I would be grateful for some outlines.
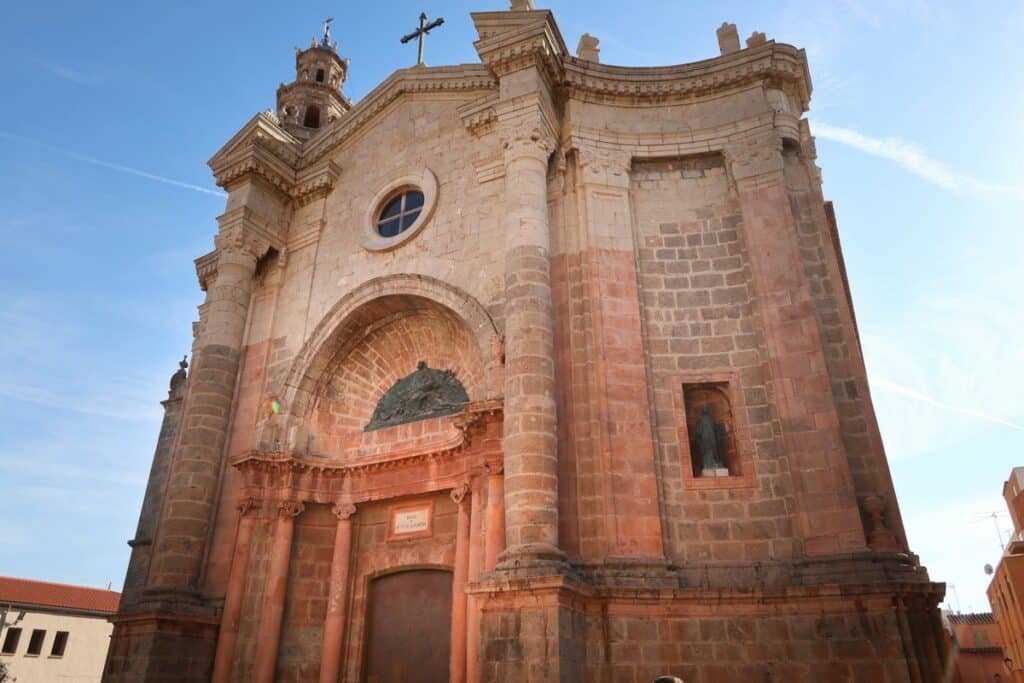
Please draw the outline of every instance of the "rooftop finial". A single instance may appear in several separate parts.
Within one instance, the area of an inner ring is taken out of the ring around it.
[[[324,34],[321,42],[322,46],[328,48],[331,46],[330,33],[330,25],[333,20],[333,17],[329,17],[324,20],[323,24],[323,28]]]

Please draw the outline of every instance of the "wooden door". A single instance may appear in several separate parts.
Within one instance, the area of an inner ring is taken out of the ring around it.
[[[370,584],[366,623],[366,650],[363,679],[365,683],[439,683],[449,680],[449,668],[452,595],[452,572],[444,570],[425,569],[405,571],[376,578]]]

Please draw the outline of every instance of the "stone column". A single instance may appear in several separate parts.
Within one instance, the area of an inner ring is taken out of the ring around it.
[[[781,138],[773,131],[742,141],[728,151],[741,205],[744,235],[757,294],[775,399],[797,504],[797,517],[806,555],[816,555],[863,550],[866,542],[849,465],[841,437],[838,416],[833,399],[822,339],[814,313],[812,297],[799,252],[797,230],[784,175]]]
[[[340,670],[341,654],[345,636],[345,611],[348,599],[349,562],[351,549],[352,517],[356,512],[356,507],[349,502],[333,506],[332,510],[338,519],[332,562],[327,611],[324,623],[320,673],[320,683],[337,683]]]
[[[252,535],[260,504],[250,497],[238,505],[240,516],[234,547],[223,611],[211,679],[212,683],[226,683],[230,680],[241,615]]]
[[[482,498],[479,491],[482,486],[481,478],[477,478],[474,483],[471,499],[469,538],[468,581],[473,582],[478,581],[481,573],[483,560],[483,540],[480,533],[481,527],[480,523],[482,512]],[[476,595],[467,595],[467,641],[466,666],[467,674],[466,678],[469,683],[477,683],[479,676],[478,660],[479,656],[480,624],[479,604]]]
[[[177,447],[172,460],[154,552],[147,583],[147,590],[170,590],[181,594],[196,590],[216,497],[218,480],[245,329],[258,251],[232,243],[218,250],[217,277],[208,289],[203,328],[194,352],[191,376],[181,418]]]
[[[451,642],[450,661],[450,683],[466,683],[467,627],[467,596],[465,591],[468,568],[470,524],[470,515],[469,502],[466,498],[469,488],[464,484],[451,491],[452,500],[458,505],[458,514],[452,592]]]
[[[503,478],[503,469],[495,468],[488,473],[487,482],[488,489],[484,568],[488,572],[493,571],[498,562],[500,553],[505,549],[504,489]]]
[[[286,596],[288,575],[295,518],[304,511],[304,505],[299,502],[286,501],[278,505],[278,516],[271,553],[267,587],[260,625],[254,679],[258,683],[273,683],[274,679]]]
[[[506,173],[505,180],[506,297],[505,306],[506,371],[504,405],[505,522],[508,545],[503,554],[499,568],[509,570],[554,564],[564,561],[565,555],[558,548],[558,489],[552,303],[550,268],[550,233],[547,202],[547,163],[555,140],[542,129],[543,123],[518,122],[501,130]]]

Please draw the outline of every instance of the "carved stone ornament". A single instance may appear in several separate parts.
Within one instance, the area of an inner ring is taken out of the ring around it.
[[[462,411],[469,398],[464,388],[451,370],[440,370],[428,368],[424,361],[420,361],[416,371],[398,380],[381,398],[365,431],[369,431],[430,418],[454,414]]]
[[[304,511],[304,504],[297,501],[285,501],[278,504],[278,512],[281,517],[296,517]]]
[[[237,504],[237,508],[241,516],[245,516],[260,509],[261,505],[261,502],[251,497],[249,497],[242,500]]]
[[[522,126],[506,126],[501,128],[499,132],[502,148],[505,153],[506,162],[524,156],[534,158],[546,163],[551,152],[555,149],[556,143],[555,139],[540,128],[526,128]]]
[[[454,503],[461,504],[470,489],[469,484],[464,483],[454,488],[453,488],[450,495]]]
[[[332,513],[341,521],[347,521],[358,511],[355,505],[351,503],[338,503],[332,507]]]

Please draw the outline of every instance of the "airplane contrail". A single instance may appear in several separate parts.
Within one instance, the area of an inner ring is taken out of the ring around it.
[[[224,192],[181,181],[127,166],[99,159],[54,146],[34,139],[0,130],[0,137],[6,138],[34,145],[83,162],[162,183],[198,192],[223,198],[227,196]]]

